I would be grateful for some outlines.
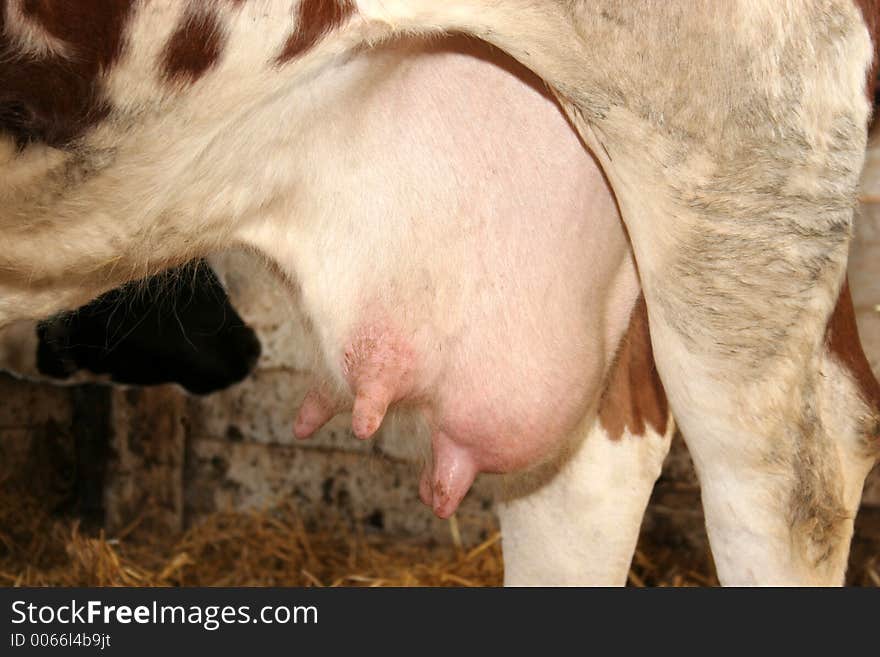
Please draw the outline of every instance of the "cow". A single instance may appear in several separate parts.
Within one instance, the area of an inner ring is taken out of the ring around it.
[[[238,315],[208,261],[198,260],[179,267],[110,291],[84,306],[40,322],[22,321],[0,333],[0,367],[31,380],[78,383],[97,379],[116,384],[149,385],[176,383],[193,394],[204,395],[221,390],[241,381],[254,369],[261,352],[260,342],[254,330]]]
[[[352,406],[354,433],[370,438],[392,404],[421,409],[434,435],[421,495],[441,517],[452,512],[478,472],[528,471],[524,479],[537,482],[570,447],[569,438],[596,417],[598,391],[626,326],[628,312],[617,312],[605,344],[593,344],[547,320],[564,318],[556,291],[575,297],[595,290],[571,249],[586,243],[582,225],[503,226],[476,216],[454,231],[418,216],[402,217],[389,234],[382,197],[388,174],[412,173],[374,164],[384,155],[382,138],[366,149],[348,148],[366,133],[359,113],[371,105],[392,139],[425,132],[443,142],[430,124],[398,121],[398,106],[375,100],[400,68],[374,48],[405,37],[464,32],[505,50],[546,82],[607,177],[633,247],[657,371],[697,466],[716,565],[723,583],[840,584],[862,483],[877,457],[878,412],[869,388],[839,362],[858,363],[847,323],[828,322],[840,294],[869,110],[864,81],[873,56],[874,3],[845,0],[746,0],[696,9],[684,0],[640,6],[619,0],[597,2],[334,0],[192,3],[0,1],[4,56],[0,65],[0,160],[6,174],[0,186],[0,323],[73,306],[121,282],[226,246],[242,244],[262,252],[299,287],[303,305],[317,332],[322,376],[300,410],[295,432],[303,437],[339,409]],[[450,285],[435,274],[455,272],[484,316],[445,312]],[[502,122],[514,105],[458,109],[462,115],[482,110]],[[503,306],[498,299],[533,300],[545,291],[546,308]],[[564,286],[547,287],[557,256],[567,275]],[[443,150],[418,153],[420,162],[443,169]],[[467,237],[493,246],[489,258],[475,257]],[[530,141],[536,167],[552,167],[553,161]],[[510,276],[510,261],[529,264],[529,277]],[[461,177],[461,186],[474,192],[480,181]],[[468,196],[459,193],[457,210],[466,215]],[[419,261],[426,254],[442,254],[447,262]],[[477,290],[477,273],[495,286]],[[539,260],[521,248],[529,240]]]
[[[178,384],[191,393],[202,395],[221,390],[241,381],[254,369],[261,352],[260,342],[253,329],[239,316],[208,262],[201,259],[108,292],[85,306],[38,324],[35,366],[39,374],[64,380],[81,371],[104,376],[112,383],[140,385]]]

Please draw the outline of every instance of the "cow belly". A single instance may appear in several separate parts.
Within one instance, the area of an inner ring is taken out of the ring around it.
[[[356,126],[326,130],[316,137],[335,159],[291,210],[288,235],[277,230],[278,220],[250,228],[243,237],[272,255],[298,283],[304,308],[316,328],[323,372],[300,412],[295,432],[306,437],[338,410],[353,407],[353,429],[363,439],[375,433],[390,405],[406,406],[422,414],[432,431],[433,459],[423,479],[422,496],[440,516],[452,513],[478,472],[508,472],[534,466],[553,454],[586,416],[595,412],[602,385],[637,295],[638,281],[613,198],[601,172],[557,108],[529,75],[484,47],[456,43],[413,53],[413,44],[367,57],[383,74],[367,97],[360,96]]]

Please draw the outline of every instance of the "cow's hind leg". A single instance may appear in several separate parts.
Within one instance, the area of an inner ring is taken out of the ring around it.
[[[724,584],[842,584],[859,493],[871,458],[870,411],[853,386],[829,384],[842,380],[825,354],[824,330],[843,277],[851,228],[854,192],[862,162],[867,111],[862,82],[871,44],[857,11],[843,2],[826,15],[794,12],[790,23],[776,26],[780,45],[750,56],[755,70],[733,69],[737,50],[756,35],[733,33],[718,54],[692,53],[734,90],[730,94],[711,82],[711,70],[692,70],[684,90],[705,107],[669,105],[675,95],[646,88],[646,106],[609,107],[597,116],[576,108],[573,113],[604,164],[615,189],[633,242],[648,305],[657,365],[700,477],[708,530],[720,579]],[[653,60],[664,71],[676,56],[669,54]],[[697,42],[684,23],[680,43]],[[739,16],[741,26],[752,17]]]
[[[854,519],[860,503],[863,484],[880,451],[880,408],[875,381],[866,382],[852,366],[852,357],[867,366],[854,332],[841,333],[841,322],[854,328],[855,318],[845,290],[830,322],[820,355],[799,361],[772,355],[776,366],[753,365],[756,378],[721,367],[716,371],[696,369],[699,360],[684,352],[665,367],[677,367],[684,381],[677,384],[685,437],[699,475],[707,526],[719,577],[724,584],[837,585],[843,583]],[[668,348],[671,331],[667,326],[654,338]]]
[[[626,583],[644,512],[670,446],[674,424],[653,361],[644,302],[640,301],[636,306],[612,370],[596,417],[587,418],[573,442],[557,461],[519,477],[508,477],[498,512],[502,527],[506,586],[557,585],[619,586]]]
[[[853,387],[831,391],[826,373],[831,366],[824,356],[824,329],[843,277],[852,222],[852,201],[863,154],[866,105],[860,83],[868,48],[847,47],[862,40],[852,34],[834,39],[846,55],[823,61],[819,36],[802,46],[817,57],[809,70],[773,71],[778,85],[791,87],[777,99],[769,89],[741,88],[741,99],[751,91],[754,116],[747,118],[724,113],[722,118],[703,116],[720,133],[695,136],[696,125],[665,133],[657,116],[609,112],[607,121],[584,121],[584,133],[602,158],[621,204],[633,242],[647,301],[658,368],[699,474],[708,530],[719,577],[724,584],[838,585],[843,582],[853,520],[867,467],[870,435],[828,403],[835,397],[860,418],[866,410]]]
[[[613,438],[599,420],[584,430],[586,435],[562,466],[552,467],[552,473],[531,473],[524,483],[514,482],[497,508],[502,530],[506,586],[623,586],[626,582],[644,513],[670,444],[671,434],[661,435],[649,429],[646,436],[628,433]]]
[[[499,3],[359,0],[359,7],[399,29],[449,29],[469,32],[505,49],[541,75],[558,93],[579,131],[602,163],[616,194],[633,244],[648,306],[655,356],[673,410],[691,450],[701,481],[708,526],[720,579],[727,584],[841,584],[854,514],[852,491],[861,487],[861,469],[849,464],[867,461],[871,438],[863,431],[842,434],[828,413],[822,377],[825,327],[843,278],[852,223],[855,190],[863,160],[869,107],[863,89],[872,48],[863,18],[852,0],[715,3],[701,10],[685,0],[644,5],[623,0],[536,2],[513,0]]]

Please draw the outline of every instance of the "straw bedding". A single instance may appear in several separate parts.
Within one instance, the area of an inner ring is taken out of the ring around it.
[[[179,536],[164,536],[148,530],[148,513],[114,536],[106,536],[101,529],[86,530],[77,519],[51,514],[49,499],[8,480],[0,483],[0,586],[499,586],[503,577],[501,538],[496,528],[486,527],[487,539],[476,545],[457,545],[458,532],[452,520],[448,544],[392,537],[338,521],[306,522],[297,508],[289,504],[261,512],[215,513]],[[673,535],[666,522],[651,522],[651,530],[644,532],[628,579],[631,586],[704,586],[717,584],[706,545],[693,546]],[[852,585],[880,586],[880,514],[875,511],[865,513],[857,532],[849,578]]]

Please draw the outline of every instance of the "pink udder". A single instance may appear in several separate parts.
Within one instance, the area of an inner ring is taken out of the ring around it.
[[[343,372],[355,397],[352,412],[352,428],[355,435],[362,440],[370,438],[377,432],[391,404],[402,400],[412,393],[412,378],[415,362],[413,352],[403,340],[395,337],[391,331],[375,328],[361,329],[344,351]]]
[[[457,444],[444,434],[435,432],[432,442],[432,463],[423,469],[420,481],[419,492],[421,501],[431,508],[437,516],[446,519],[454,513],[472,485],[479,471],[475,459],[469,450]]]
[[[392,404],[404,401],[423,412],[432,430],[432,460],[422,473],[419,490],[420,497],[440,518],[447,518],[453,514],[470,488],[479,472],[504,472],[525,467],[539,459],[544,451],[546,438],[555,431],[544,432],[512,423],[503,413],[512,411],[502,403],[497,407],[480,406],[467,402],[467,408],[454,411],[440,400],[438,392],[419,379],[416,358],[407,343],[388,330],[371,329],[359,331],[343,353],[343,372],[354,398],[353,403],[340,403],[320,387],[309,392],[301,406],[293,431],[298,438],[306,438],[347,406],[352,406],[352,430],[359,439],[368,439],[375,434]],[[468,393],[456,390],[467,399]]]
[[[334,400],[323,388],[315,387],[308,392],[302,403],[294,425],[294,436],[299,439],[304,439],[309,437],[338,413],[343,410],[342,405]]]
[[[368,439],[377,432],[391,404],[400,401],[411,394],[414,358],[411,351],[401,340],[393,338],[391,332],[372,328],[360,330],[350,342],[343,355],[343,373],[354,396],[352,412],[352,430],[359,439]],[[346,410],[346,404],[338,400],[319,385],[308,392],[298,413],[293,432],[297,438],[306,438],[310,436],[339,412]]]

